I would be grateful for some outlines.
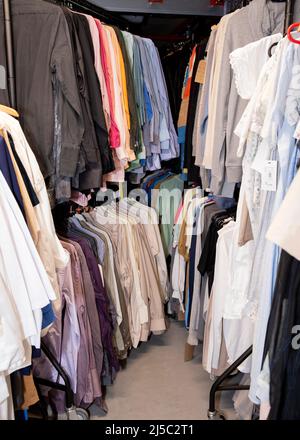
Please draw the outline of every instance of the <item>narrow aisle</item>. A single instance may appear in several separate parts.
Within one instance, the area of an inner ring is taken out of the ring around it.
[[[201,364],[201,348],[197,346],[195,359],[189,362],[184,362],[184,350],[186,338],[186,332],[183,327],[183,323],[171,321],[170,328],[163,336],[153,336],[147,344],[143,344],[139,349],[133,351],[128,359],[127,368],[119,373],[114,385],[108,388],[107,401],[109,412],[107,416],[101,417],[96,407],[91,408],[92,419],[102,418],[106,420],[124,420],[128,419],[137,420],[156,420],[161,419],[178,420],[207,419],[208,396],[211,382],[207,373],[203,371]]]

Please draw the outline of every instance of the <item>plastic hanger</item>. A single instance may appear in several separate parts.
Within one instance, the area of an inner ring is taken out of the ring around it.
[[[273,53],[272,52],[273,48],[277,46],[278,44],[278,42],[273,43],[270,47],[269,46],[268,53],[269,57],[272,57]]]
[[[10,107],[5,106],[0,104],[0,111],[4,112],[10,115],[11,116],[18,118],[19,117],[19,113],[14,109]]]
[[[292,31],[297,28],[297,32],[300,32],[300,22],[297,22],[290,25],[287,31],[287,36],[290,41],[296,44],[300,44],[300,40],[295,39],[292,35]]]

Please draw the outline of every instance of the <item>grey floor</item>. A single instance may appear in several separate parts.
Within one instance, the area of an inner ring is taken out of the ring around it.
[[[108,414],[104,415],[96,406],[90,407],[91,419],[119,420],[207,420],[208,397],[212,382],[209,376],[203,369],[201,365],[201,346],[196,348],[194,360],[184,363],[184,350],[187,334],[182,323],[171,321],[169,329],[163,336],[152,336],[151,340],[132,352],[128,360],[126,369],[121,371],[118,375],[114,385],[108,388],[107,397]],[[219,404],[229,420],[235,418],[231,400],[232,394],[224,393]]]

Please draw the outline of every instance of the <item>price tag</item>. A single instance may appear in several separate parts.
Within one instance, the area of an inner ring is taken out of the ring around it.
[[[277,172],[278,168],[277,161],[271,160],[270,161],[266,161],[263,169],[262,176],[262,190],[271,191],[276,191],[277,187]]]
[[[199,63],[196,74],[195,81],[196,82],[202,84],[204,84],[205,77],[206,65],[206,60],[201,60]]]

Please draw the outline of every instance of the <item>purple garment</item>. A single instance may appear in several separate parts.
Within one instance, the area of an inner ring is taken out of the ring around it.
[[[101,387],[97,373],[95,359],[93,350],[91,329],[91,325],[89,321],[83,285],[80,261],[75,248],[72,244],[62,241],[62,245],[69,253],[71,257],[71,261],[72,275],[75,297],[77,313],[80,331],[80,347],[78,355],[77,372],[77,390],[75,396],[75,404],[78,406],[83,406],[91,404],[97,397],[101,397]]]
[[[81,269],[84,291],[86,301],[87,311],[89,319],[90,325],[92,322],[91,328],[93,348],[95,358],[97,373],[99,378],[101,378],[102,369],[103,363],[103,349],[101,337],[100,324],[99,318],[96,306],[95,294],[89,270],[86,261],[85,257],[81,248],[79,244],[71,240],[63,238],[63,240],[73,245],[74,246],[79,257]]]
[[[103,285],[97,261],[87,239],[81,238],[69,231],[65,235],[72,240],[78,243],[81,247],[85,256],[92,280],[95,293],[96,303],[99,316],[101,335],[104,352],[108,359],[108,365],[104,361],[103,365],[102,376],[107,377],[114,377],[115,373],[119,370],[119,364],[116,353],[113,346],[113,336],[114,332],[113,323],[109,311],[109,300],[105,289]],[[106,371],[108,367],[110,371]]]
[[[80,334],[72,276],[71,261],[68,264],[65,268],[58,271],[58,278],[61,294],[61,307],[59,311],[56,311],[55,322],[43,340],[51,351],[55,357],[65,370],[70,379],[73,392],[76,393],[77,387],[77,364],[80,345]],[[41,357],[33,359],[33,371],[35,376],[64,384],[63,380],[59,376],[57,372],[42,351]],[[63,392],[52,389],[49,392],[49,396],[55,405],[58,412],[63,412],[65,409],[65,396]],[[48,388],[42,387],[43,394],[48,394]]]

